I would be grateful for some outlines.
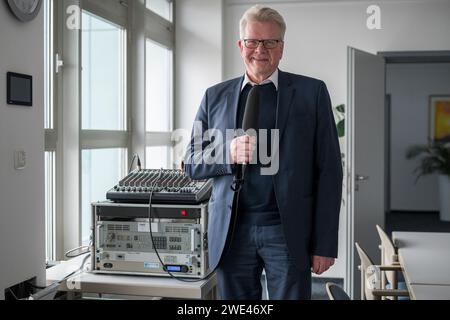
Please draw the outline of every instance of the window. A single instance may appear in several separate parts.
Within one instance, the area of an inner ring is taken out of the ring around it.
[[[82,130],[125,130],[125,88],[124,83],[126,79],[124,74],[125,66],[124,48],[125,48],[124,30],[117,26],[85,11],[82,12],[82,24],[83,28],[82,37]]]
[[[45,240],[46,256],[46,260],[55,260],[55,220],[55,207],[56,203],[55,198],[55,152],[45,152]]]
[[[147,147],[146,150],[146,168],[151,169],[167,168],[170,167],[171,159],[171,148],[166,146],[159,146],[155,147]]]
[[[53,75],[53,32],[54,28],[53,19],[53,1],[44,1],[44,20],[45,32],[44,36],[45,42],[44,88],[45,92],[44,97],[44,124],[46,141],[45,146],[45,179],[44,183],[45,197],[45,244],[46,260],[56,260],[56,248],[55,244],[56,238],[55,226],[56,202],[56,187],[55,183],[56,169],[55,161],[56,153],[56,146],[54,117],[53,90],[54,86]]]
[[[172,1],[170,0],[146,0],[146,7],[150,10],[154,12],[159,15],[165,19],[169,21],[172,21]]]
[[[126,53],[125,29],[86,11],[82,11],[82,33],[81,37],[82,49],[81,57],[82,73],[81,116],[82,120],[81,145],[81,241],[83,245],[88,244],[90,239],[91,215],[91,202],[106,200],[106,192],[120,180],[126,172],[127,156],[126,141],[117,137],[117,133],[125,133],[126,127]]]
[[[125,168],[127,153],[126,149],[119,148],[115,149],[106,149],[82,150],[82,186],[81,190],[82,204],[82,244],[87,245],[90,239],[91,215],[91,203],[94,202],[106,200],[106,192],[120,180],[125,174]]]
[[[171,95],[171,83],[172,79],[171,64],[172,51],[148,39],[146,45],[146,132],[166,132],[171,130],[171,106],[172,102]]]
[[[49,0],[43,3],[54,12],[55,37],[53,47],[53,18],[46,16],[47,38],[46,83],[45,122],[46,166],[46,236],[48,257],[52,260],[65,258],[61,255],[69,249],[66,244],[81,245],[89,244],[91,221],[91,202],[105,200],[107,191],[127,173],[130,157],[139,153],[143,166],[170,167],[173,96],[172,74],[174,35],[172,19],[172,1],[147,1],[146,6],[151,10],[141,10],[145,2],[84,0],[80,2],[81,10],[81,29],[67,28],[68,7],[72,2]],[[145,23],[135,25],[133,30],[126,30],[131,10],[139,10],[135,12]],[[56,227],[55,220],[64,222],[61,228]],[[56,53],[63,66],[56,66]],[[129,99],[129,92],[133,92],[133,99]],[[135,125],[130,126],[132,115]],[[128,49],[133,56],[128,58]],[[132,37],[126,37],[132,31]],[[134,84],[128,86],[128,80]]]
[[[45,90],[46,94],[44,96],[44,129],[54,129],[53,91],[53,34],[53,10],[52,1],[45,1],[44,3],[45,45]]]
[[[172,127],[173,93],[172,84],[173,82],[172,71],[173,51],[160,44],[148,39],[146,43],[146,129],[147,133],[146,138],[146,156],[145,167],[150,169],[155,168],[171,168],[171,143],[170,138]]]

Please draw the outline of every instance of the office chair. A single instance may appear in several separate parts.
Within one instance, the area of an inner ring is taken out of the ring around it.
[[[326,282],[326,289],[328,296],[330,300],[351,300],[351,299],[343,289],[339,286],[333,283],[328,282],[327,284]]]
[[[381,251],[381,265],[399,265],[399,261],[397,253],[397,249],[394,245],[390,238],[382,228],[378,225],[375,225],[380,238],[381,243],[379,247]],[[394,289],[406,289],[406,283],[403,281],[399,281],[396,271],[383,271],[382,274],[382,287]]]
[[[381,272],[386,271],[401,271],[401,266],[397,264],[398,265],[375,265],[365,251],[360,247],[358,243],[354,243],[361,261],[361,265],[358,267],[361,272],[361,300],[381,300],[382,297],[390,297],[409,296],[409,292],[407,290],[389,289],[381,285]]]

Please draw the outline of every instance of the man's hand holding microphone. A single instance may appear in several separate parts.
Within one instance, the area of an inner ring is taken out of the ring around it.
[[[256,137],[247,135],[243,135],[232,140],[230,147],[230,157],[233,164],[249,164],[251,161],[253,156],[256,149],[256,141],[257,141]]]

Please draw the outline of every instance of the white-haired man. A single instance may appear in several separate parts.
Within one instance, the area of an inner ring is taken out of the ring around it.
[[[286,25],[282,16],[271,8],[255,6],[246,11],[240,22],[240,38],[237,43],[246,69],[244,76],[215,85],[207,90],[196,117],[201,126],[200,132],[193,131],[191,143],[187,153],[185,171],[194,179],[212,178],[214,182],[209,208],[208,236],[210,269],[217,268],[219,293],[222,299],[261,299],[262,290],[260,282],[261,273],[265,269],[269,299],[311,299],[311,271],[320,275],[332,266],[337,255],[338,230],[342,185],[342,171],[339,146],[328,91],[323,81],[281,71],[278,67],[283,55]],[[278,171],[272,175],[261,174],[264,165],[259,161],[246,167],[245,178],[239,193],[232,190],[234,178],[239,164],[250,163],[255,152],[255,140],[247,135],[237,137],[225,143],[224,154],[231,163],[195,163],[197,150],[204,151],[209,143],[198,139],[208,129],[218,130],[224,134],[229,129],[241,128],[248,93],[257,84],[260,98],[257,129],[279,130],[278,152],[279,158]]]

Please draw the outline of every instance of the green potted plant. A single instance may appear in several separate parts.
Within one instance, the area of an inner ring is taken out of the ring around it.
[[[341,151],[341,156],[342,166],[345,172],[345,155],[344,151],[345,137],[345,107],[344,103],[339,105],[332,108],[332,109],[335,120],[339,142],[340,147]],[[345,205],[345,197],[342,197],[342,204]],[[344,190],[345,188],[345,178],[343,182]]]
[[[416,183],[422,175],[439,174],[439,185],[440,207],[440,219],[444,221],[450,221],[450,142],[433,142],[426,146],[422,145],[416,145],[409,148],[406,154],[407,159],[412,159],[420,156],[420,164],[413,172],[417,174]]]
[[[345,107],[344,103],[333,108],[334,117],[335,117],[336,124],[338,135],[339,138],[343,138],[345,135]]]
[[[341,150],[341,156],[343,160],[344,158],[344,154],[342,151],[344,150],[345,136],[345,104],[341,104],[333,108],[333,115],[334,115],[337,132],[340,146]]]

